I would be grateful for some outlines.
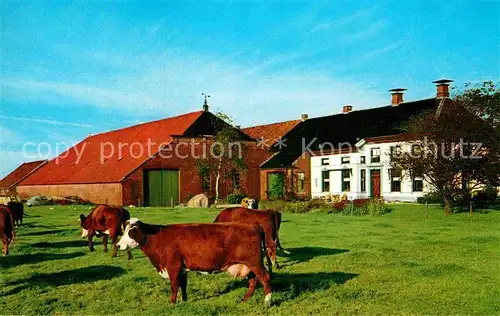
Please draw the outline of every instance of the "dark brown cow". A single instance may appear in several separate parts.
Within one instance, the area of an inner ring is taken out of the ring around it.
[[[97,205],[86,218],[82,213],[79,220],[82,230],[82,238],[88,238],[90,251],[94,251],[93,243],[92,240],[95,235],[103,235],[103,240],[104,252],[107,252],[107,246],[108,236],[110,237],[113,244],[113,250],[112,257],[116,257],[117,253],[117,246],[116,244],[119,236],[124,228],[126,221],[130,219],[130,213],[124,208],[105,205]],[[128,258],[131,259],[132,255],[128,251]]]
[[[15,235],[14,228],[14,224],[10,210],[5,206],[0,206],[0,237],[4,245],[3,255],[8,255],[8,248],[10,243],[14,241]]]
[[[271,210],[257,210],[239,207],[229,208],[225,209],[219,213],[214,222],[237,222],[252,225],[256,224],[262,227],[264,231],[266,240],[268,255],[270,256],[274,266],[279,269],[279,267],[276,256],[277,246],[279,243],[278,230],[281,223],[281,215],[279,212]]]
[[[9,201],[7,205],[7,206],[10,210],[13,218],[14,224],[17,226],[21,224],[23,219],[24,213],[24,205],[22,202],[14,201]]]
[[[193,270],[206,272],[227,271],[233,276],[248,277],[249,281],[249,287],[242,301],[246,301],[253,295],[257,282],[261,283],[264,288],[266,306],[271,304],[271,298],[270,273],[264,268],[263,259],[265,255],[265,240],[261,227],[232,223],[202,224],[177,224],[165,226],[149,225],[141,222],[137,219],[131,219],[128,224],[118,244],[122,250],[133,248],[139,246],[159,273],[165,279],[170,279],[171,287],[170,303],[175,304],[177,297],[178,290],[180,286],[183,300],[187,299],[187,271]]]

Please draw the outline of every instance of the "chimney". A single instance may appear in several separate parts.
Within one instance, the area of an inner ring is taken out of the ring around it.
[[[453,83],[453,80],[445,79],[441,79],[439,80],[433,81],[434,85],[435,83],[437,88],[436,98],[440,99],[445,98],[449,98],[449,86],[452,81]]]
[[[342,109],[342,113],[346,114],[352,111],[353,107],[352,105],[344,105]]]
[[[308,114],[301,114],[301,120],[304,121],[308,119]]]
[[[408,89],[402,88],[397,88],[389,90],[390,91],[392,96],[391,103],[392,106],[398,106],[399,104],[404,102],[403,99],[403,93]]]
[[[241,129],[241,125],[235,125],[236,130],[237,129]]]

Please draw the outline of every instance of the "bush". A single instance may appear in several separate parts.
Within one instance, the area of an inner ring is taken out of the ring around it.
[[[271,209],[283,212],[296,213],[320,212],[327,213],[334,213],[346,215],[381,215],[391,211],[390,209],[383,199],[357,199],[352,201],[342,200],[335,202],[328,202],[318,198],[316,198],[306,202],[289,202],[281,200],[267,201],[261,201],[259,209]]]
[[[425,194],[421,197],[418,197],[417,199],[417,203],[426,204],[424,203],[437,204],[442,204],[443,202],[443,197],[439,192],[435,191],[432,191]]]
[[[226,201],[229,204],[240,204],[241,202],[246,196],[244,193],[233,193],[228,195],[227,194]]]
[[[368,207],[368,211],[370,215],[382,215],[390,212],[391,210],[387,203],[382,199],[371,199]]]
[[[497,191],[495,187],[491,186],[487,186],[481,191],[479,191],[473,192],[473,195],[472,200],[476,202],[494,202],[497,198]]]
[[[298,213],[306,213],[310,210],[309,206],[309,202],[288,202],[290,203],[285,203],[283,210],[283,212]]]
[[[283,211],[287,202],[286,202],[282,200],[263,200],[259,202],[259,209],[270,209],[279,211]]]

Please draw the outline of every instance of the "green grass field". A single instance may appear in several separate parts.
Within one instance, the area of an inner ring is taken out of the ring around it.
[[[234,279],[225,274],[203,275],[192,272],[188,275],[188,302],[179,301],[174,307],[167,303],[171,288],[158,274],[139,249],[133,251],[134,259],[127,262],[126,253],[120,252],[116,258],[111,258],[109,253],[103,253],[100,239],[95,239],[96,251],[91,254],[79,233],[78,214],[89,212],[88,207],[81,206],[37,207],[26,210],[30,217],[25,218],[25,225],[17,229],[17,239],[8,257],[0,257],[0,314],[107,314],[240,315],[381,314],[466,314],[489,315],[500,314],[500,211],[491,211],[486,214],[475,213],[471,222],[468,213],[445,216],[438,207],[430,208],[429,220],[425,220],[423,205],[402,204],[392,206],[393,211],[383,216],[344,216],[329,214],[284,214],[280,236],[281,242],[292,254],[279,256],[282,268],[276,271],[272,280],[274,305],[269,309],[264,309],[262,289],[260,285],[248,303],[239,302],[246,291],[247,281]],[[218,212],[212,210],[176,210],[156,208],[130,208],[131,215],[149,223],[211,222]]]

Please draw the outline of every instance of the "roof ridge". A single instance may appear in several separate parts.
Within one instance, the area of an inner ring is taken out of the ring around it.
[[[346,113],[339,113],[328,115],[321,116],[310,118],[307,120],[312,120],[319,119],[327,117],[340,116],[348,115],[351,113],[373,110],[375,110],[393,107],[390,103],[389,105],[380,106],[376,107],[363,109],[357,110],[353,110],[352,112]],[[400,103],[399,105],[394,107],[395,108],[402,105],[405,105],[418,102],[423,102],[437,99],[434,97],[430,97],[432,98],[429,98]]]
[[[294,122],[300,123],[303,120],[297,119],[295,120],[290,120],[278,122],[271,123],[258,125],[241,128],[244,130],[247,129],[260,127],[272,125],[279,124]]]
[[[200,110],[199,111],[195,111],[182,114],[170,117],[168,117],[151,121],[141,123],[130,126],[120,128],[102,132],[94,134],[89,135],[87,138],[96,136],[108,133],[116,132],[136,128],[145,125],[159,122],[167,120],[195,114],[199,114],[201,115],[204,111]]]

